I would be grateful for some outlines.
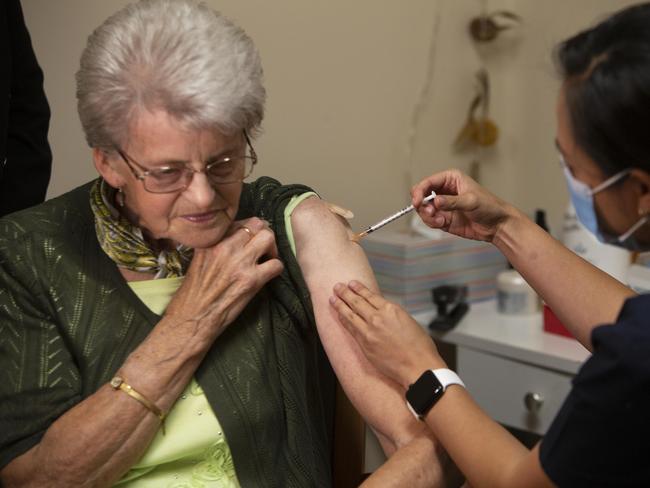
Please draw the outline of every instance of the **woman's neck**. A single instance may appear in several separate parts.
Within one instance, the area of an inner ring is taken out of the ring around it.
[[[121,267],[118,267],[119,270],[124,279],[128,282],[143,281],[151,280],[155,278],[155,273],[140,272]]]
[[[146,243],[150,246],[153,251],[157,253],[163,250],[169,251],[177,248],[177,244],[171,240],[165,239],[158,239],[153,236],[150,231],[141,225],[140,222],[139,216],[129,208],[128,204],[123,204],[117,205],[117,192],[115,201],[116,207],[123,217],[124,217],[133,225],[139,228]]]

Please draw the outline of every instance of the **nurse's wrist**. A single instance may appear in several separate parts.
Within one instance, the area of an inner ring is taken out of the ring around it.
[[[445,361],[439,356],[436,357],[422,358],[422,360],[415,363],[407,369],[405,369],[399,381],[405,392],[426,370],[444,369],[448,367]]]
[[[506,257],[513,252],[517,237],[521,232],[523,227],[528,223],[535,225],[533,221],[516,207],[508,204],[505,209],[505,216],[497,226],[492,242]]]

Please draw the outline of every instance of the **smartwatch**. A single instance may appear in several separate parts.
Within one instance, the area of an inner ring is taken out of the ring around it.
[[[409,409],[414,416],[421,420],[433,406],[442,396],[448,386],[454,384],[466,387],[455,371],[444,369],[427,370],[420,376],[416,382],[410,385],[406,393],[406,402]]]

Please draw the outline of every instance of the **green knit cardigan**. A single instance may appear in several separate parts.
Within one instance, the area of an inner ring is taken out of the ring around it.
[[[113,262],[104,254],[97,242],[89,199],[89,183],[60,197],[0,220],[0,468],[38,443],[51,422],[110,380],[125,359],[144,339],[159,320],[130,290]],[[256,216],[270,221],[286,269],[259,292],[232,325],[216,341],[195,374],[226,434],[242,487],[331,487],[330,460],[333,422],[334,376],[318,338],[310,296],[288,240],[284,224],[284,209],[292,196],[311,190],[303,185],[282,186],[271,178],[263,177],[243,188],[238,219]]]

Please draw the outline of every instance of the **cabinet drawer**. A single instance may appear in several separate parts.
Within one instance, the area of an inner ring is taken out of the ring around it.
[[[464,347],[457,347],[457,370],[475,401],[496,421],[517,428],[543,435],[550,425],[570,390],[572,376],[477,351]]]

